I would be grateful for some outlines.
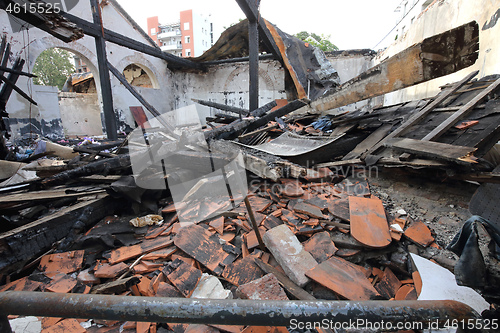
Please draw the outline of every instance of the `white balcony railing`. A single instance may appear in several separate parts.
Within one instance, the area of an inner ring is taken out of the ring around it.
[[[158,39],[162,39],[165,38],[181,36],[182,35],[181,30],[174,30],[176,31],[171,31],[163,32],[159,34],[158,35]]]
[[[161,50],[164,51],[182,50],[182,44],[178,43],[180,44],[176,44],[166,45],[161,46]]]

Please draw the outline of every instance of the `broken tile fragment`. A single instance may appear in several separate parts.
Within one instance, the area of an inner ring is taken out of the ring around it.
[[[231,283],[237,286],[244,284],[262,277],[264,273],[255,262],[254,256],[249,256],[244,258],[237,260],[225,268],[222,274],[223,277]]]
[[[190,298],[197,298],[220,299],[232,299],[232,294],[230,290],[226,290],[218,278],[207,273],[203,273],[201,278],[197,286],[193,292]]]
[[[83,333],[87,332],[80,324],[77,319],[64,319],[56,324],[43,330],[43,333]]]
[[[310,281],[306,276],[305,273],[318,264],[317,262],[309,252],[305,251],[302,245],[297,238],[286,225],[281,225],[269,230],[264,234],[263,239],[266,246],[291,280],[302,287]]]
[[[413,221],[407,228],[404,232],[404,236],[413,242],[424,247],[429,246],[434,240],[434,236],[433,238],[430,229],[421,221]]]
[[[187,298],[191,297],[193,292],[197,286],[202,276],[202,272],[194,267],[179,259],[176,260],[168,264],[163,271],[168,280]]]
[[[7,291],[34,291],[36,290],[43,285],[43,283],[35,281],[30,280],[27,276],[23,278],[19,279],[11,282],[5,285],[0,287],[0,292]]]
[[[221,244],[218,236],[209,232],[208,230],[199,225],[192,224],[188,227],[181,229],[174,239],[175,245],[183,251],[192,257],[216,274],[220,275],[224,269],[219,264],[226,266],[235,260],[236,256],[235,254],[226,252]],[[225,246],[231,247],[229,243]]]
[[[113,281],[95,286],[92,290],[91,294],[118,294],[129,289],[130,287],[139,283],[140,279],[135,276],[130,276],[132,277],[124,278],[119,280]]]
[[[211,326],[200,324],[190,324],[186,329],[184,333],[219,333],[220,331],[216,328]]]
[[[286,327],[280,327],[260,326],[248,326],[240,333],[289,333],[289,332]]]
[[[174,242],[168,237],[160,237],[150,240],[145,240],[141,243],[136,245],[122,247],[111,251],[110,255],[108,259],[109,263],[113,265],[114,264],[128,260],[139,256],[143,254],[151,252],[167,247],[171,246]]]
[[[248,250],[252,250],[254,248],[258,247],[259,245],[258,239],[256,234],[254,230],[253,230],[246,234],[246,241]],[[264,227],[260,227],[258,228],[261,237],[265,234],[266,230]]]
[[[379,283],[375,285],[376,290],[383,296],[387,299],[395,298],[396,293],[402,285],[400,281],[389,268],[385,268],[383,276]]]
[[[77,280],[70,275],[64,274],[59,274],[54,277],[54,278],[51,283],[50,283],[45,287],[45,291],[53,292],[58,293],[68,293],[76,286],[77,282]]]
[[[335,246],[333,242],[330,237],[330,233],[326,232],[320,232],[313,235],[310,239],[303,243],[304,249],[311,254],[318,263],[320,263],[328,259],[336,253],[338,249]]]
[[[399,301],[406,300],[417,300],[417,296],[416,291],[414,285],[410,284],[405,284],[400,287],[396,293],[394,298]]]
[[[84,270],[83,270],[78,274],[77,279],[79,282],[87,284],[100,284],[100,279],[94,276],[93,272],[90,272],[90,269],[86,269]]]
[[[320,209],[316,206],[304,202],[300,202],[295,205],[294,204],[293,210],[298,213],[300,214],[304,214],[310,217],[318,219],[322,219],[323,215]]]
[[[345,199],[341,199],[329,200],[328,203],[328,211],[334,216],[344,221],[349,222],[350,222],[349,200],[346,197]]]
[[[237,295],[241,298],[256,300],[289,300],[279,282],[276,277],[272,274],[268,274],[261,278],[247,283],[239,286],[237,290]]]
[[[172,297],[174,298],[179,297],[183,297],[183,295],[174,287],[168,283],[164,282],[160,282],[158,286],[158,288],[155,295],[157,297]]]
[[[122,274],[126,271],[128,270],[128,265],[123,262],[115,265],[110,265],[106,263],[102,264],[100,264],[94,273],[94,276],[98,278],[104,278],[108,279],[117,277]]]
[[[80,250],[78,251],[73,251],[61,253],[52,254],[43,256],[40,262],[39,266],[39,270],[46,273],[63,273],[67,274],[75,272],[80,269],[83,262],[85,251]]]
[[[381,200],[377,198],[367,198],[352,196],[350,196],[349,199],[351,234],[357,241],[369,247],[376,248],[380,248],[387,247],[392,241],[392,239],[387,221],[385,210]]]
[[[299,185],[297,180],[289,179],[281,179],[282,184],[281,187],[281,191],[282,195],[289,197],[297,197],[302,196],[305,192]]]
[[[210,226],[214,228],[215,231],[221,235],[223,234],[224,230],[224,217],[222,216],[212,220],[209,224]]]
[[[334,256],[310,270],[306,274],[307,276],[345,298],[351,300],[369,300],[379,296],[379,295],[366,276],[365,273],[360,266],[351,263],[343,259]]]

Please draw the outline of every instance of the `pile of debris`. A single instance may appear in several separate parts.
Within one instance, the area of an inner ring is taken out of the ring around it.
[[[198,214],[202,209],[182,209],[178,213],[174,204],[165,202],[160,215],[106,217],[85,233],[85,224],[79,221],[74,224],[71,234],[58,245],[62,252],[47,254],[38,259],[36,269],[29,275],[6,284],[0,290],[18,290],[69,293],[86,293],[147,296],[225,299],[230,298],[284,300],[290,299],[309,300],[319,299],[336,300],[414,300],[439,299],[445,293],[454,293],[454,299],[461,300],[480,312],[489,308],[489,304],[471,288],[457,286],[454,275],[444,268],[415,254],[427,247],[439,249],[430,230],[422,221],[410,218],[403,210],[393,216],[385,211],[383,201],[372,194],[367,179],[351,177],[341,180],[328,169],[324,168],[302,182],[296,179],[282,179],[278,182],[253,184],[249,211],[244,203],[222,215],[198,223],[182,222],[183,214]],[[81,326],[93,331],[99,326],[102,332],[117,329],[121,331],[155,332],[157,323],[100,321],[53,318],[42,318],[42,327],[49,330],[82,331]],[[166,326],[175,333],[193,330],[234,332],[251,331],[256,328],[231,326],[198,327],[173,323]],[[257,222],[257,231],[252,226],[250,213]],[[437,274],[440,280],[439,285],[433,280]]]
[[[433,300],[454,299],[464,302],[480,313],[496,303],[498,295],[489,291],[485,299],[471,288],[457,285],[453,271],[455,261],[439,261],[439,256],[432,256],[432,262],[424,258],[427,250],[444,251],[426,224],[417,217],[412,218],[404,211],[386,211],[387,198],[379,198],[371,190],[367,179],[354,170],[376,164],[382,166],[407,166],[445,171],[448,178],[483,180],[497,178],[493,164],[481,159],[496,143],[500,134],[496,89],[500,83],[496,77],[468,83],[473,74],[458,83],[448,86],[434,99],[327,117],[299,114],[281,118],[305,106],[304,100],[281,103],[273,102],[226,124],[189,136],[161,117],[145,122],[124,141],[70,148],[45,144],[45,152],[55,148],[69,163],[45,159],[47,166],[20,167],[36,172],[36,178],[5,182],[0,204],[6,213],[1,217],[15,227],[0,234],[0,270],[4,284],[0,291],[14,290],[221,299],[233,298],[287,300]],[[41,325],[47,329],[103,331],[118,330],[157,331],[158,323],[100,321],[57,318],[44,318]],[[259,177],[250,181],[250,191],[237,191],[224,195],[214,190],[214,184],[222,179],[230,190],[246,188],[238,172],[210,173],[227,167],[236,154],[241,154],[247,170]],[[234,332],[253,331],[254,327],[219,326],[203,327],[171,323],[166,328],[178,333],[194,330]],[[174,186],[189,186],[180,198],[175,198]],[[156,157],[136,170],[133,161],[146,161],[153,151]],[[344,173],[342,167],[350,166],[351,173]],[[467,115],[467,124],[461,121]]]

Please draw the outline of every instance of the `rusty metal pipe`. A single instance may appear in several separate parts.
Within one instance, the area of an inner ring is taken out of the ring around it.
[[[425,325],[431,322],[444,325],[447,320],[463,320],[479,318],[478,314],[470,307],[462,303],[454,301],[297,301],[224,300],[171,298],[99,295],[89,294],[60,294],[56,293],[7,291],[0,293],[0,316],[17,315],[110,320],[180,323],[192,323],[267,326],[288,326],[294,322],[319,322],[342,323],[361,320],[372,322],[398,323],[403,322],[419,322]]]

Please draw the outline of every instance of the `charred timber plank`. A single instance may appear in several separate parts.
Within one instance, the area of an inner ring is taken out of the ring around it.
[[[469,147],[459,146],[452,145],[438,142],[424,141],[406,138],[394,138],[387,141],[385,145],[389,147],[409,153],[413,153],[424,157],[464,164],[477,163],[472,154],[478,149]]]
[[[103,37],[106,41],[158,58],[165,60],[169,63],[168,67],[172,69],[175,68],[186,68],[202,70],[205,68],[202,65],[191,61],[187,59],[181,58],[165,52],[163,52],[158,48],[148,45],[105,28],[103,29],[97,25],[68,13],[60,12],[61,15],[74,23],[84,31],[84,33],[93,37],[97,37],[102,35],[102,31],[104,31],[104,35]]]
[[[424,141],[431,141],[437,139],[460,120],[466,116],[478,105],[492,92],[498,88],[500,84],[500,79],[497,80],[462,107],[444,122],[442,123],[422,139]]]
[[[260,17],[259,11],[255,1],[245,0],[236,0],[238,4],[250,22],[257,22],[259,30],[259,33],[262,37],[263,42],[266,46],[281,63],[283,63],[283,59],[274,39],[266,24],[266,21]]]
[[[108,214],[112,214],[114,210],[109,197],[106,195],[100,198],[88,201],[84,201],[58,211],[50,215],[13,230],[0,234],[0,272],[8,270],[10,266],[21,261],[28,260],[47,250],[56,242],[67,236],[76,221],[82,221],[88,228]]]
[[[13,10],[10,14],[42,30],[67,43],[77,40],[83,37],[84,35],[83,31],[75,24],[66,19],[61,15],[48,10],[44,11],[38,10],[34,13],[27,11],[21,10],[18,12]],[[0,0],[0,9],[6,10],[9,5],[13,6],[18,2],[11,0]],[[45,5],[47,4],[42,1],[30,1],[31,3]]]
[[[249,110],[232,106],[214,102],[195,99],[190,99],[196,103],[206,106],[215,108],[221,110],[234,113],[239,115],[248,114]]]
[[[392,124],[385,124],[381,126],[360,143],[350,152],[346,155],[344,157],[342,160],[350,160],[358,158],[364,153],[371,149],[375,145],[387,136],[387,135],[392,128]]]
[[[16,74],[29,77],[32,78],[37,77],[37,76],[31,73],[23,72],[24,71],[19,71],[12,69],[11,69],[7,67],[0,66],[0,73],[3,72],[13,73]]]
[[[326,111],[397,90],[453,73],[474,64],[478,58],[479,40],[479,25],[474,21],[435,36],[430,37],[390,58],[357,77],[343,84],[337,92],[314,101],[311,106],[318,111]]]
[[[279,118],[297,110],[298,109],[308,104],[302,100],[295,100],[282,107],[263,116],[252,122],[248,128],[249,131],[251,131],[265,125],[269,122],[274,120],[275,118]]]
[[[83,187],[85,188],[72,188],[73,191],[77,190],[80,192],[74,193],[72,192],[68,193],[67,189],[55,190],[36,191],[24,193],[10,194],[11,195],[0,196],[0,204],[6,203],[19,202],[33,201],[44,200],[51,200],[60,198],[84,196],[93,194],[102,193],[106,191],[103,189],[95,189],[95,187],[90,189]]]
[[[236,120],[230,124],[213,129],[204,133],[206,139],[212,139],[217,137],[222,134],[227,133],[229,135],[243,130],[254,120],[250,119],[244,119],[240,120]],[[250,115],[254,117],[259,117],[263,115],[277,105],[276,101],[273,101],[250,113]]]
[[[98,174],[107,174],[111,171],[116,170],[121,170],[129,168],[131,165],[130,157],[127,153],[113,158],[109,158],[90,163],[88,164],[71,170],[65,171],[46,179],[42,181],[42,185],[47,186],[53,186],[59,184],[63,184],[68,182],[78,177],[93,175]]]
[[[382,147],[386,142],[386,141],[401,135],[405,134],[409,129],[411,127],[423,120],[425,117],[450,96],[478,74],[479,71],[475,71],[466,76],[465,78],[458,82],[454,85],[441,92],[431,103],[410,118],[398,128],[392,132],[384,139],[370,149],[367,153],[362,155],[363,160],[367,156],[365,155],[376,153],[378,149]]]

